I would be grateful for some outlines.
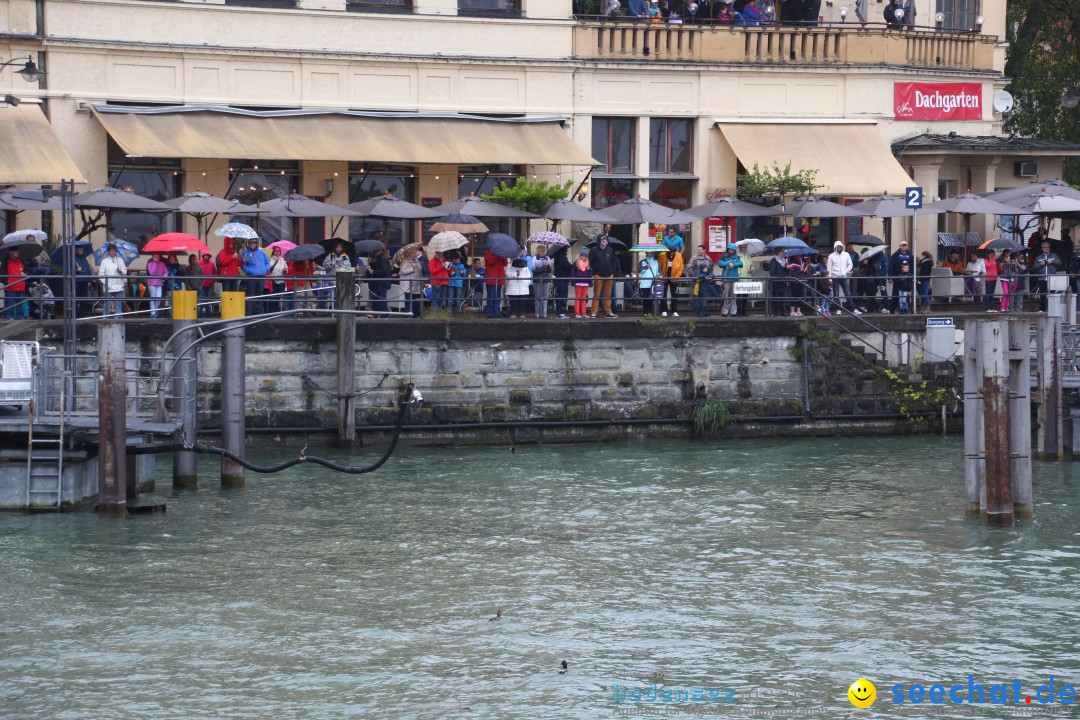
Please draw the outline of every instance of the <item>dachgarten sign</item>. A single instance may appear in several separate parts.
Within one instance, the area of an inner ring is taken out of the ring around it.
[[[895,120],[982,120],[982,97],[983,91],[981,83],[924,83],[894,82]]]

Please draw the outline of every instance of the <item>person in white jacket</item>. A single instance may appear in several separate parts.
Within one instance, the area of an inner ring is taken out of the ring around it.
[[[506,268],[506,281],[505,292],[510,304],[510,317],[524,318],[532,277],[525,248],[521,248],[519,256],[512,261]]]
[[[851,257],[844,249],[844,244],[838,241],[834,243],[834,250],[827,260],[827,269],[828,275],[832,282],[833,302],[836,314],[841,314],[842,305],[840,298],[841,288],[847,301],[848,308],[857,315],[862,314],[854,305],[851,294],[850,285],[850,279],[853,269],[853,263]]]
[[[107,253],[98,265],[98,274],[101,280],[105,296],[112,299],[104,301],[103,315],[119,314],[121,313],[126,282],[127,268],[122,258],[118,254],[116,244],[108,244]]]

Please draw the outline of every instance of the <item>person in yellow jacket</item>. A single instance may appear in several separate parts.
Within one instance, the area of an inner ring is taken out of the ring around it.
[[[684,266],[682,252],[659,253],[660,273],[664,281],[664,297],[660,304],[661,313],[663,317],[668,317],[668,305],[666,297],[671,296],[671,312],[673,317],[679,317],[678,309],[679,293],[679,279],[683,276]]]

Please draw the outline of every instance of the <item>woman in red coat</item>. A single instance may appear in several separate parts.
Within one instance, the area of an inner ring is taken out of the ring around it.
[[[450,269],[451,265],[443,256],[442,252],[435,252],[434,257],[429,260],[428,267],[430,274],[430,282],[432,291],[431,304],[432,309],[445,308],[445,300],[447,288],[449,283]]]
[[[238,291],[238,276],[242,261],[235,251],[236,245],[234,238],[225,238],[224,249],[217,255],[217,267],[218,273],[222,278],[222,291]]]
[[[495,254],[489,250],[484,253],[486,295],[487,299],[486,308],[486,316],[490,318],[499,317],[501,308],[501,299],[500,295],[502,287],[505,283],[506,274],[505,269],[508,263],[507,259]]]

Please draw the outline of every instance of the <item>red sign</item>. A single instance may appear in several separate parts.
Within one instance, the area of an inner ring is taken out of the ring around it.
[[[983,116],[982,107],[982,85],[978,83],[920,83],[894,82],[895,120],[981,120]]]

